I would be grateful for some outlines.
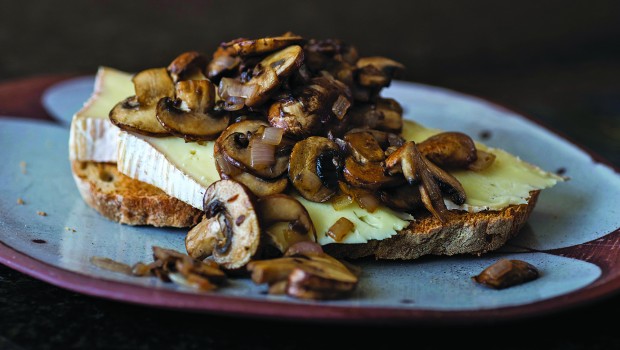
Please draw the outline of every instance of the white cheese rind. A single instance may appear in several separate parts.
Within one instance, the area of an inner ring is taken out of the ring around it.
[[[206,187],[200,184],[191,176],[182,171],[161,152],[141,137],[135,135],[124,131],[120,131],[118,139],[118,158],[117,167],[120,172],[130,177],[155,186],[160,188],[167,194],[180,200],[192,206],[202,210],[203,204],[203,199]]]
[[[120,130],[109,121],[108,115],[113,106],[123,99],[134,94],[134,90],[130,74],[107,67],[100,67],[96,76],[93,93],[89,99],[80,110],[73,117],[71,125],[69,141],[69,156],[70,160],[104,162],[116,162],[117,154],[117,138]]]

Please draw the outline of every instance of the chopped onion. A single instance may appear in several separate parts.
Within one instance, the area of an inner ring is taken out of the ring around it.
[[[353,201],[352,197],[346,194],[340,194],[333,198],[331,204],[332,202],[332,207],[337,211],[341,210],[345,208],[350,205]]]
[[[262,142],[263,142],[270,145],[278,145],[281,143],[283,134],[284,133],[284,129],[275,127],[268,127],[264,129],[262,136]]]
[[[376,197],[370,193],[366,193],[362,194],[358,195],[360,196],[355,196],[355,199],[358,204],[362,209],[366,209],[368,212],[372,213],[378,208],[380,204]]]
[[[355,225],[349,220],[343,217],[339,218],[327,231],[327,235],[334,239],[337,242],[341,242],[344,238],[348,234],[354,229]]]
[[[337,100],[336,100],[332,106],[332,111],[336,117],[341,121],[344,117],[348,109],[351,105],[350,101],[344,96],[340,95]]]
[[[275,146],[265,143],[259,139],[253,139],[250,146],[251,166],[254,168],[259,169],[263,169],[275,163]]]
[[[311,253],[323,253],[322,247],[317,243],[310,241],[300,241],[291,245],[286,251],[284,255],[289,256],[298,254]]]
[[[253,84],[245,84],[235,79],[223,77],[220,81],[218,88],[219,93],[221,98],[226,99],[232,96],[235,97],[241,97],[247,99],[253,97],[256,93],[258,89],[257,85]]]
[[[478,149],[476,150],[477,154],[477,160],[467,166],[469,170],[477,171],[481,171],[491,166],[494,161],[496,157],[494,154],[490,153]]]

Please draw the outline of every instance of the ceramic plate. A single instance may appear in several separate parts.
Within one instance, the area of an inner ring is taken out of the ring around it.
[[[620,177],[612,168],[597,161],[578,147],[515,113],[482,100],[443,89],[418,84],[397,82],[383,94],[398,99],[404,107],[406,117],[431,127],[462,131],[492,146],[502,148],[549,171],[561,171],[572,179],[542,192],[537,207],[520,235],[499,252],[477,257],[428,257],[413,261],[386,262],[366,260],[358,262],[363,271],[359,287],[350,299],[322,302],[302,301],[283,296],[266,295],[264,286],[256,286],[246,279],[234,279],[229,286],[214,292],[201,293],[151,278],[132,277],[98,268],[89,262],[93,256],[106,257],[131,265],[139,261],[151,261],[151,246],[156,245],[184,251],[184,230],[124,226],[109,222],[83,203],[72,179],[67,154],[68,129],[46,123],[0,118],[0,157],[4,166],[0,170],[0,262],[47,282],[83,293],[121,301],[186,310],[240,315],[298,319],[332,319],[360,322],[409,321],[443,321],[505,319],[555,311],[615,293],[620,287],[620,261],[616,250],[620,243],[620,204]],[[501,257],[522,259],[540,268],[541,277],[535,281],[500,291],[486,289],[472,282],[470,278]],[[93,87],[83,86],[83,93],[55,94],[67,104],[80,105]]]

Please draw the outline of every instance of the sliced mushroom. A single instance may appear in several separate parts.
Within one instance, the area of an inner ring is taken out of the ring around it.
[[[142,71],[136,74],[132,79],[135,89],[137,102],[142,106],[150,106],[155,104],[163,97],[174,95],[174,84],[166,69],[164,68],[154,68]]]
[[[213,230],[217,239],[212,255],[213,259],[225,269],[237,269],[246,265],[258,251],[260,240],[260,229],[258,217],[255,210],[253,196],[246,187],[233,180],[220,180],[215,182],[206,189],[204,200],[204,209],[206,218],[214,220]]]
[[[316,232],[310,216],[305,208],[294,198],[290,196],[282,194],[277,194],[259,198],[257,202],[257,208],[261,222],[275,247],[279,249],[282,253],[286,252],[290,246],[298,242],[305,241],[316,241]],[[273,225],[278,223],[287,225]]]
[[[319,40],[311,39],[306,44],[304,48],[306,55],[306,62],[311,71],[316,72],[326,69],[335,62],[344,62],[354,66],[358,58],[358,54],[356,48],[340,40],[332,39]]]
[[[536,267],[522,260],[510,260],[503,258],[498,261],[484,270],[478,275],[472,278],[476,282],[495,289],[502,289],[534,280],[539,277],[539,272]]]
[[[354,157],[346,157],[343,172],[344,178],[346,182],[353,186],[371,190],[376,190],[380,188],[385,188],[397,186],[403,183],[403,179],[398,176],[390,176],[385,174],[385,170],[381,163],[375,162],[369,162],[365,164],[361,164],[355,161]]]
[[[214,139],[228,126],[230,118],[228,114],[221,113],[217,116],[212,110],[215,103],[215,89],[212,83],[207,80],[185,80],[176,83],[176,93],[177,99],[173,99],[169,97],[165,97],[160,100],[157,105],[157,112],[156,116],[162,126],[175,136],[183,137],[187,141],[210,140]]]
[[[324,253],[318,253],[306,252],[287,257],[269,260],[254,261],[247,265],[252,274],[252,280],[258,284],[268,283],[271,287],[279,284],[280,288],[274,288],[274,291],[284,289],[288,295],[299,298],[308,299],[334,299],[351,295],[358,283],[358,277],[341,262]]]
[[[207,73],[207,77],[212,81],[217,83],[222,75],[228,72],[234,71],[239,66],[241,62],[241,57],[231,56],[230,53],[220,47],[214,54],[212,60],[208,64],[206,69]]]
[[[252,77],[247,84],[253,84],[258,87],[257,92],[253,95],[248,97],[245,101],[245,105],[249,107],[257,106],[268,100],[272,92],[279,86],[281,82],[295,70],[299,68],[303,62],[303,51],[301,47],[297,45],[293,45],[272,54],[263,59],[254,69],[252,73]]]
[[[441,167],[462,168],[466,168],[471,164],[477,160],[477,153],[475,145],[472,139],[465,134],[458,132],[444,132],[430,137],[417,145],[421,153],[429,160]]]
[[[352,102],[349,89],[344,84],[329,76],[320,76],[312,79],[308,84],[293,92],[293,96],[283,100],[274,102],[269,109],[268,118],[271,125],[278,127],[283,128],[288,135],[299,138],[320,134],[323,123],[327,122],[333,117],[339,121],[344,117]]]
[[[271,151],[267,150],[261,150],[261,153],[268,151],[273,153],[273,162],[269,163],[254,164],[253,159],[253,148],[265,145],[257,145],[264,142],[261,139],[261,133],[264,128],[270,126],[266,123],[258,120],[247,120],[230,125],[218,138],[216,142],[217,152],[219,152],[225,157],[226,161],[238,168],[264,179],[273,179],[279,177],[286,172],[288,165],[289,157],[286,151],[288,145],[283,141],[281,145],[270,147]],[[254,156],[257,157],[255,151]]]
[[[167,68],[170,75],[175,83],[184,80],[199,80],[206,79],[205,74],[205,68],[207,64],[207,58],[203,55],[195,51],[190,51],[181,54],[173,60]]]
[[[289,165],[289,178],[294,186],[305,199],[315,202],[324,202],[328,200],[337,192],[338,186],[338,178],[342,163],[339,148],[335,142],[323,137],[313,136],[296,143],[291,153]]]
[[[425,162],[426,166],[431,172],[434,178],[438,183],[441,190],[449,195],[451,200],[458,205],[464,204],[466,200],[466,194],[464,189],[461,183],[453,176],[425,158],[423,158]]]
[[[234,180],[242,183],[250,189],[255,195],[260,197],[265,196],[273,195],[284,192],[288,186],[288,177],[283,177],[273,180],[265,180],[259,177],[253,175],[246,172],[243,172],[239,174],[231,177]]]
[[[391,189],[386,189],[379,192],[379,196],[382,202],[389,207],[395,210],[410,213],[424,206],[418,186],[405,186]]]
[[[352,107],[349,112],[349,120],[352,126],[356,127],[360,127],[380,130],[398,134],[402,131],[403,121],[402,115],[403,111],[402,108],[395,100],[386,98],[377,98],[374,103],[357,104]]]
[[[394,77],[404,69],[405,66],[393,60],[383,57],[375,57],[364,57],[359,59],[356,64],[359,70],[358,73],[358,82],[365,87],[388,87],[393,77]]]
[[[439,183],[438,177],[443,179],[451,176],[444,172],[423,157],[413,141],[407,141],[386,159],[385,164],[387,172],[391,174],[402,173],[410,185],[418,184],[418,188],[421,196],[422,201],[427,210],[443,223],[446,222],[450,214],[444,202]],[[451,195],[455,195],[454,191]],[[464,190],[462,195],[465,195]]]
[[[203,220],[191,229],[186,236],[185,243],[186,250],[189,256],[195,259],[202,260],[212,255],[214,249],[217,243],[217,233],[220,228],[219,222],[213,218],[211,219],[203,218]]]
[[[294,35],[285,35],[285,36],[261,38],[262,39],[247,39],[235,40],[221,45],[231,54],[240,56],[257,55],[264,54],[284,48],[288,46],[297,44],[303,41],[302,37]]]
[[[371,213],[372,213],[379,208],[380,204],[375,195],[374,191],[362,188],[350,186],[345,182],[339,180],[339,188],[343,194],[349,197],[357,203],[359,207],[366,210]],[[333,201],[331,205],[334,205]]]
[[[112,109],[109,114],[110,121],[121,129],[151,136],[166,136],[170,134],[168,130],[163,127],[156,117],[156,106],[158,101],[162,98],[174,95],[174,85],[165,68],[155,68],[142,71],[135,75],[133,79],[136,95],[128,98],[116,104]]]
[[[383,150],[375,138],[371,133],[364,131],[359,131],[361,132],[347,133],[344,137],[344,141],[346,141],[348,148],[352,155],[358,163],[363,164],[370,162],[381,162],[386,158]]]

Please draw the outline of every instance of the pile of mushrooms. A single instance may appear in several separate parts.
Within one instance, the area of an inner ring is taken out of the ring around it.
[[[203,258],[211,256],[226,269],[236,269],[244,266],[268,246],[275,247],[282,255],[290,245],[302,239],[316,240],[313,224],[303,206],[291,195],[297,193],[312,202],[331,202],[336,209],[354,201],[370,213],[382,204],[399,211],[412,212],[428,212],[440,222],[446,222],[450,215],[444,202],[445,197],[457,204],[465,203],[466,195],[460,183],[446,171],[454,168],[481,170],[492,163],[494,156],[477,149],[470,137],[460,133],[442,133],[417,144],[399,136],[403,126],[402,109],[396,100],[381,97],[380,92],[405,66],[385,57],[359,57],[356,48],[339,40],[307,40],[290,32],[280,36],[252,40],[243,38],[221,44],[210,59],[197,52],[184,52],[166,68],[149,69],[136,74],[133,79],[136,94],[117,104],[110,113],[110,120],[122,129],[155,137],[170,136],[182,137],[188,142],[215,141],[214,156],[221,181],[212,185],[205,195],[205,220],[188,234],[187,247],[190,256]],[[328,232],[338,242],[355,229],[351,222],[342,218]],[[285,211],[269,209],[276,205]]]

